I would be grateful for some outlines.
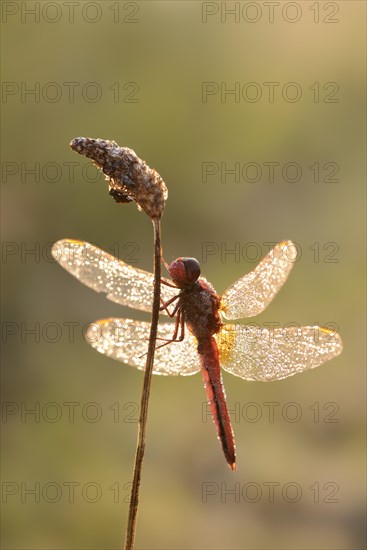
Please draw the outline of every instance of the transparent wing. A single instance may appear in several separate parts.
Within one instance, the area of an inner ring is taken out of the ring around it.
[[[109,357],[136,367],[141,370],[145,370],[146,357],[145,355],[148,349],[148,342],[151,323],[127,319],[110,318],[96,321],[89,326],[86,335],[86,340],[93,348]],[[186,330],[183,342],[173,342],[155,351],[153,374],[165,375],[189,375],[197,373],[200,369],[200,362],[197,352],[197,340]],[[171,339],[174,331],[174,323],[163,323],[158,325],[158,338]],[[157,345],[163,343],[158,340]]]
[[[318,326],[294,327],[269,330],[258,326],[244,325],[224,325],[223,329],[217,336],[221,366],[227,371],[246,380],[259,381],[270,381],[279,380],[307,370],[315,368],[340,354],[342,350],[342,340],[338,334]]]
[[[153,294],[153,275],[147,272],[129,265],[89,243],[75,240],[65,239],[57,242],[53,245],[52,252],[54,258],[66,270],[87,286],[98,292],[105,292],[108,299],[119,304],[143,311],[151,311]],[[177,289],[161,285],[161,298],[166,301],[178,294]]]
[[[285,282],[293,266],[296,256],[296,246],[290,241],[285,241],[275,246],[263,259],[254,270],[238,280],[225,291],[222,297],[222,307],[224,316],[228,319],[236,319],[255,316],[262,312],[269,304],[273,299]]]

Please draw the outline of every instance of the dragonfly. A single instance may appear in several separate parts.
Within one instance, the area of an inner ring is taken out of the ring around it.
[[[165,264],[172,279],[161,279],[161,313],[176,320],[159,323],[153,374],[164,375],[192,375],[201,371],[210,410],[226,461],[232,470],[236,469],[235,443],[220,368],[247,381],[277,381],[319,366],[341,353],[343,345],[338,333],[317,325],[280,327],[271,329],[252,324],[225,323],[225,320],[233,321],[258,315],[268,306],[285,282],[296,260],[297,250],[292,241],[283,241],[275,246],[260,262],[254,270],[240,278],[219,297],[212,285],[202,276],[199,262],[193,258],[180,257],[169,265]],[[67,239],[54,243],[52,254],[59,264],[80,281],[93,290],[104,293],[108,299],[118,304],[142,311],[151,312],[153,299],[153,274],[130,265],[87,242]],[[90,323],[86,335],[87,342],[98,352],[144,371],[151,323],[134,319],[106,318]]]

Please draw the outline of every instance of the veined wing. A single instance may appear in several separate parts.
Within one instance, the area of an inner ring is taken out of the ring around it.
[[[129,265],[89,243],[70,239],[63,239],[54,244],[52,250],[53,257],[66,270],[87,286],[98,292],[104,292],[111,301],[139,310],[150,312],[152,308],[153,292],[153,274],[147,272]],[[161,284],[161,297],[165,302],[178,294],[178,290]]]
[[[86,340],[93,348],[109,357],[136,367],[141,370],[145,370],[146,358],[150,329],[150,323],[148,322],[126,319],[109,318],[94,322],[87,329]],[[191,375],[200,371],[200,362],[197,352],[197,342],[194,336],[186,331],[184,340],[180,342],[173,342],[155,351],[153,374],[165,375]],[[158,325],[158,338],[171,339],[174,331],[174,323],[163,323]],[[157,341],[157,346],[164,342]]]
[[[221,366],[227,371],[246,380],[259,381],[270,381],[279,380],[317,367],[341,353],[343,347],[341,337],[335,332],[316,326],[279,328],[271,330],[264,328],[247,325],[224,325],[223,329],[217,336]]]
[[[290,241],[284,241],[275,246],[262,260],[253,271],[238,280],[225,291],[222,297],[222,308],[224,316],[228,319],[236,319],[258,315],[268,306],[285,282],[294,264],[297,252],[294,244]]]

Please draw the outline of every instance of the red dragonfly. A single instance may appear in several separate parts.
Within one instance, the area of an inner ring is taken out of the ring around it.
[[[153,373],[164,375],[190,375],[201,371],[214,423],[227,462],[233,471],[236,467],[235,444],[222,381],[220,366],[230,373],[249,381],[270,381],[279,380],[319,366],[342,352],[342,340],[336,332],[317,326],[278,328],[271,330],[252,325],[224,324],[222,318],[233,320],[255,316],[265,309],[286,281],[296,258],[296,248],[290,240],[275,246],[262,260],[253,271],[245,275],[228,288],[221,297],[204,277],[200,277],[200,264],[194,258],[179,258],[167,266],[172,281],[162,279],[161,293],[162,313],[176,318],[176,323],[159,323],[158,336],[165,343],[157,345]],[[60,265],[93,290],[106,293],[108,299],[122,305],[149,312],[152,306],[153,275],[123,262],[89,243],[73,240],[59,240],[52,248],[53,255]],[[149,322],[126,319],[108,318],[91,323],[87,333],[87,340],[96,350],[112,358],[144,370],[150,327]],[[185,325],[189,331],[185,335]]]

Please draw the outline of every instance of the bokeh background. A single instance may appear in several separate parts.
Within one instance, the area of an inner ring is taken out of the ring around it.
[[[302,253],[284,289],[269,308],[254,321],[337,326],[345,342],[344,354],[318,369],[274,384],[249,383],[223,373],[237,444],[238,472],[228,471],[211,422],[204,414],[205,396],[200,377],[174,378],[155,377],[153,381],[136,545],[140,549],[226,548],[241,549],[358,549],[364,547],[365,449],[364,273],[365,169],[365,2],[280,2],[272,14],[263,2],[227,2],[237,15],[229,15],[220,2],[165,1],[105,2],[78,3],[50,2],[3,2],[2,27],[2,144],[3,300],[2,545],[3,549],[113,549],[122,548],[137,430],[137,412],[143,378],[142,373],[96,353],[83,339],[83,330],[92,320],[110,316],[148,318],[113,304],[77,282],[51,259],[50,245],[64,236],[87,240],[144,269],[152,268],[152,233],[149,219],[132,205],[116,205],[108,195],[104,180],[87,160],[69,150],[69,140],[79,135],[112,139],[132,149],[160,172],[170,191],[163,223],[164,254],[167,262],[182,254],[199,258],[204,273],[220,293],[237,278],[251,270],[268,249],[264,243],[293,239]],[[250,101],[255,88],[248,88],[248,98],[220,94],[221,85],[232,90],[237,82],[241,90],[252,81],[262,93],[257,102]],[[248,177],[225,175],[223,167],[256,163],[262,171],[258,182],[250,165]],[[288,82],[296,82],[303,96],[294,103],[280,93]],[[296,162],[302,170],[297,182],[292,167],[283,178],[282,167]],[[203,99],[202,90],[208,81],[220,91]],[[268,180],[266,163],[278,162],[273,183]],[[273,101],[269,101],[267,82],[278,82]],[[206,165],[218,172],[203,178]],[[34,87],[37,95],[24,93]]]

